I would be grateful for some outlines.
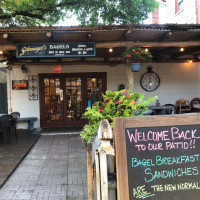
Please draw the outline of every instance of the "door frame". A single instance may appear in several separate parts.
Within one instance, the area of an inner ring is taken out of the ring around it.
[[[73,126],[83,126],[88,121],[84,120],[78,121],[76,122],[78,123],[74,122],[75,123],[71,122],[72,123],[65,121],[65,118],[63,113],[63,120],[61,123],[56,123],[47,124],[45,121],[45,114],[44,90],[44,86],[43,88],[44,83],[43,82],[44,78],[56,78],[54,77],[60,78],[75,77],[79,77],[81,78],[82,86],[82,109],[81,107],[82,113],[84,113],[87,106],[87,78],[102,78],[102,89],[103,93],[105,93],[107,89],[107,72],[88,72],[90,73],[84,72],[86,73],[62,73],[58,74],[52,73],[46,73],[38,74],[39,80],[39,94],[40,114],[40,126],[42,127],[46,127]],[[63,90],[63,95],[65,98],[66,94],[66,90]],[[62,112],[65,113],[66,113],[66,108],[62,109],[65,110]]]

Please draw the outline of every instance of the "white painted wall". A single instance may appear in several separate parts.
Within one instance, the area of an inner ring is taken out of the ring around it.
[[[168,23],[188,24],[196,24],[196,15],[195,0],[184,0],[183,3],[183,10],[181,10],[177,13],[175,15],[175,5],[174,1],[168,1],[168,7],[169,5],[168,11],[169,21]]]
[[[175,13],[175,1],[173,0],[167,0],[167,2],[160,2],[159,5],[159,24],[173,23],[182,24],[196,24],[196,7],[195,1],[197,0],[184,0],[183,3],[183,10],[177,13]],[[152,14],[150,14],[148,19],[143,22],[150,25],[152,22]]]
[[[134,79],[135,91],[144,93],[146,98],[148,98],[152,96],[158,96],[158,98],[161,104],[162,105],[170,103],[171,104],[175,104],[176,100],[182,98],[191,101],[193,98],[198,97],[200,98],[200,63],[180,63],[176,64],[172,63],[156,63],[152,64],[151,64],[155,73],[159,75],[160,79],[160,85],[158,89],[152,92],[145,92],[140,85],[140,79],[143,74],[147,72],[147,66],[143,65],[142,69],[140,72],[136,72],[135,75]]]
[[[140,79],[143,74],[147,71],[147,64],[143,64],[140,72],[134,72],[133,84],[135,92],[140,92],[144,93],[146,98],[153,96],[158,96],[161,104],[171,103],[175,104],[176,100],[182,98],[190,100],[196,97],[200,97],[200,63],[182,63],[178,64],[170,63],[151,63],[154,72],[158,74],[160,78],[161,82],[159,87],[156,91],[152,92],[147,92],[142,89],[140,85]],[[114,91],[118,90],[120,84],[127,84],[126,65],[118,65],[117,67],[103,66],[98,65],[96,66],[71,66],[62,66],[62,73],[70,73],[93,72],[107,72],[107,89]],[[28,90],[17,90],[15,91],[11,90],[9,85],[8,90],[8,97],[9,109],[13,108],[12,111],[18,111],[21,113],[21,117],[27,117],[32,116],[40,118],[39,107],[39,100],[30,101],[28,97]],[[21,72],[20,66],[14,66],[8,77],[8,84],[11,83],[11,80],[17,80],[28,79],[28,75],[38,75],[38,73],[53,73],[53,69],[54,65],[48,66],[28,66],[28,71],[27,76]],[[22,122],[21,121],[18,128],[27,128],[27,124]],[[40,127],[39,119],[34,125],[35,128]]]

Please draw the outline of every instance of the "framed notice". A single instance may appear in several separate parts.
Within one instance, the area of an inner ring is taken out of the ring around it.
[[[88,57],[95,56],[95,43],[93,42],[69,42],[67,43],[18,43],[16,46],[17,51],[16,52],[18,58],[38,57]]]
[[[199,200],[200,194],[200,114],[184,114],[182,115],[156,116],[151,116],[128,118],[114,118],[114,131],[116,155],[117,181],[118,200],[138,200],[142,199],[153,200]]]

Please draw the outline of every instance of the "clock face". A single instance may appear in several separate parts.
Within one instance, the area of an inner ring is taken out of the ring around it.
[[[159,87],[160,83],[160,79],[158,75],[153,72],[148,72],[144,74],[141,78],[140,83],[143,89],[150,92],[155,90]]]

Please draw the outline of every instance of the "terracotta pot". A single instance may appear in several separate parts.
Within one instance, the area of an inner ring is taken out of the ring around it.
[[[131,67],[131,71],[134,72],[139,72],[141,67],[141,63],[131,63],[130,65]]]

